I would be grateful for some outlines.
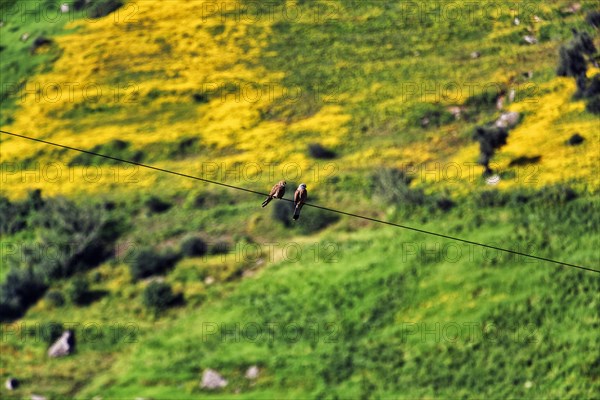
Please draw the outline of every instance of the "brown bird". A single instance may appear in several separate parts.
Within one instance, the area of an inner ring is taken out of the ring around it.
[[[294,203],[295,207],[294,211],[293,220],[297,220],[300,216],[300,212],[307,198],[307,195],[306,184],[302,183],[295,192],[294,197]]]
[[[274,198],[280,199],[284,197],[285,191],[286,181],[283,180],[274,185],[265,201],[262,203],[262,207],[264,207],[269,204],[272,200]]]

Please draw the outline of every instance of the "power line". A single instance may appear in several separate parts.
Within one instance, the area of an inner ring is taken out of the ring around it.
[[[305,203],[305,206],[313,207],[327,211],[391,226],[456,241],[518,255],[556,264],[563,266],[575,268],[591,272],[600,273],[600,270],[590,268],[570,263],[560,261],[490,245],[456,237],[425,230],[365,216],[317,205],[318,204]],[[1,130],[1,133],[62,148],[108,159],[162,172],[182,177],[196,180],[229,188],[263,196],[268,196],[267,193],[257,191],[195,176],[158,167],[142,163],[110,156],[61,144]],[[283,198],[284,201],[293,202],[293,200]]]

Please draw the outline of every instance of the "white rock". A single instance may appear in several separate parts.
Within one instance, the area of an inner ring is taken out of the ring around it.
[[[72,331],[66,330],[61,336],[48,350],[48,356],[53,358],[66,356],[72,353],[74,349],[74,335]]]
[[[517,112],[506,112],[501,115],[495,122],[495,126],[499,128],[507,128],[511,129],[515,127],[518,123],[520,118],[520,114]]]
[[[529,44],[536,44],[538,42],[536,38],[532,35],[525,35],[523,39]]]
[[[63,13],[67,13],[69,10],[69,5],[66,3],[62,3],[60,7],[60,11]]]
[[[533,383],[532,382],[528,380],[528,382],[527,380],[524,384],[524,386],[526,389],[530,389],[533,385]]]
[[[14,390],[19,386],[19,382],[17,379],[13,378],[8,378],[5,383],[5,386],[7,390]]]
[[[201,385],[201,388],[211,390],[223,388],[227,386],[228,381],[223,378],[219,373],[211,369],[206,369],[203,373]]]
[[[493,186],[497,185],[500,181],[501,180],[499,175],[495,174],[485,179],[486,183],[487,184]]]
[[[253,380],[258,378],[260,372],[259,368],[255,365],[253,366],[251,366],[246,372],[245,377],[248,379]]]
[[[207,276],[204,281],[204,282],[206,285],[210,285],[214,283],[215,282],[215,278],[211,276]]]

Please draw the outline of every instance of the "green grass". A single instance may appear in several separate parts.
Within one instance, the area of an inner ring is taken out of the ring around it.
[[[158,173],[152,186],[125,190],[109,188],[96,197],[80,196],[77,206],[99,209],[111,222],[114,253],[102,264],[48,281],[49,288],[66,294],[74,279],[86,279],[96,296],[89,304],[54,307],[43,298],[13,325],[2,323],[0,379],[15,375],[23,385],[13,393],[2,389],[2,398],[25,398],[36,392],[52,398],[290,398],[590,398],[600,393],[599,322],[600,281],[597,274],[343,216],[333,220],[328,212],[305,206],[299,222],[290,225],[275,213],[281,201],[260,209],[260,197]],[[297,122],[315,114],[326,104],[340,104],[351,116],[348,139],[334,149],[340,157],[365,149],[403,148],[451,133],[454,147],[470,144],[473,127],[494,118],[493,104],[478,94],[453,100],[428,101],[415,94],[402,98],[403,83],[485,82],[535,69],[533,81],[541,85],[553,78],[559,44],[570,37],[569,28],[583,26],[580,16],[562,15],[558,4],[540,10],[539,47],[523,45],[524,27],[502,20],[509,27],[496,37],[493,21],[406,20],[402,2],[336,2],[336,20],[314,22],[310,17],[293,23],[276,12],[273,31],[261,56],[251,62],[270,71],[284,71],[283,86],[302,89],[301,102],[275,101],[268,110],[258,110],[263,120]],[[487,189],[477,180],[468,194],[430,184],[407,186],[408,195],[424,188],[419,204],[387,199],[376,191],[373,171],[357,171],[339,163],[340,170],[310,200],[320,205],[598,269],[600,204],[594,183],[572,183],[578,198],[568,199],[568,182],[539,190],[525,187],[506,192]],[[110,141],[88,148],[92,151],[152,163],[198,156],[208,160],[230,150],[206,147],[194,134],[174,140],[157,136],[165,124],[196,120],[205,100],[185,91],[178,100],[154,109],[160,123],[121,105],[82,104],[53,116],[81,134],[96,126],[142,124],[140,135],[157,133],[155,142]],[[181,242],[190,235],[202,237],[211,246],[225,241],[232,249],[225,253],[182,259],[162,277],[186,301],[156,316],[143,305],[143,292],[151,279],[135,281],[129,274],[130,251],[146,247],[180,253]],[[66,32],[61,24],[39,24],[29,19],[20,25],[10,18],[2,30],[2,82],[27,82],[61,55],[58,48],[32,57],[20,34],[56,36]],[[57,361],[46,358],[48,340],[41,340],[40,328],[53,321],[76,325],[77,353]],[[0,245],[41,242],[45,228],[34,223],[44,210],[27,214],[28,228],[0,237]],[[27,165],[52,157],[77,165],[112,165],[112,161],[96,159],[88,155],[44,150],[25,161]],[[203,369],[217,369],[230,383],[225,390],[209,393],[198,387]],[[124,71],[111,84],[154,79],[163,71]],[[451,120],[444,106],[466,103],[470,107],[468,121]],[[18,108],[18,99],[2,94],[2,126]],[[262,368],[259,379],[251,384],[243,375],[251,364]],[[560,122],[593,120],[591,115],[573,112],[562,116]],[[299,2],[307,15],[314,15],[325,2]],[[435,203],[441,198],[451,198],[457,205],[445,213]],[[138,106],[142,109],[165,94],[155,89]],[[151,210],[151,196],[171,205],[163,211]],[[294,133],[317,142],[324,138],[315,131]],[[216,36],[224,34],[226,26],[207,28]],[[9,269],[3,259],[0,282],[4,282]],[[159,40],[161,54],[171,52],[167,42]],[[432,121],[427,127],[420,123],[425,115]],[[482,52],[477,60],[469,58],[472,51]],[[593,2],[583,2],[584,11],[593,8]],[[251,336],[257,326],[262,332],[256,339]],[[302,255],[286,253],[291,246]],[[477,2],[476,13],[486,6]]]

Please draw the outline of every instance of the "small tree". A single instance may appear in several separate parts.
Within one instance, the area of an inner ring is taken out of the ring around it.
[[[151,282],[146,288],[143,293],[143,302],[144,306],[151,310],[156,314],[160,313],[174,304],[176,300],[176,296],[174,294],[170,285],[163,282]]]
[[[77,277],[73,279],[73,280],[67,290],[68,296],[71,301],[75,304],[81,305],[85,303],[89,293],[89,283],[85,278],[81,277]]]
[[[508,135],[508,131],[504,128],[502,128],[492,125],[482,126],[476,127],[473,137],[473,139],[479,142],[480,146],[480,155],[479,162],[485,169],[484,174],[489,174],[493,171],[489,168],[489,163],[495,151],[506,144]]]
[[[557,75],[562,76],[575,78],[578,90],[577,96],[584,95],[588,81],[587,78],[588,60],[585,56],[589,58],[590,61],[594,62],[593,56],[597,51],[592,38],[587,32],[581,32],[573,30],[574,38],[567,44],[560,47],[559,54],[559,65],[557,69]]]

